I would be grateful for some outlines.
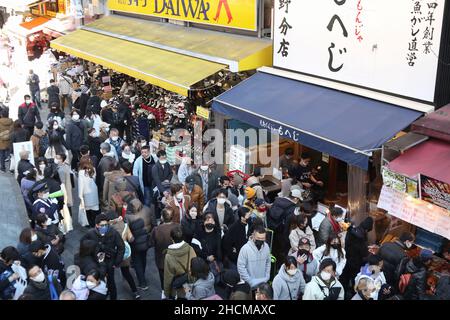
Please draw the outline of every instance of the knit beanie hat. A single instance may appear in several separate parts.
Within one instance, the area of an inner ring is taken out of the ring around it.
[[[247,199],[251,199],[255,197],[256,193],[255,189],[251,187],[247,187],[245,190],[247,197]]]

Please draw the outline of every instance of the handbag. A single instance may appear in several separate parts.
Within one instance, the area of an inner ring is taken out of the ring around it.
[[[89,225],[88,219],[87,218],[87,214],[85,208],[80,204],[79,208],[78,217],[78,223],[82,226],[84,227]]]
[[[190,267],[190,255],[191,249],[189,249],[187,263],[186,268],[186,272],[182,274],[175,276],[172,281],[172,288],[175,289],[180,289],[182,288],[184,284],[188,282],[188,275]]]
[[[132,250],[130,244],[129,245],[128,241],[124,240],[124,244],[125,248],[124,253],[123,260],[126,260],[131,257]],[[128,224],[125,223],[125,225],[124,229],[122,233],[122,238],[124,237],[125,233],[126,233],[128,228]]]

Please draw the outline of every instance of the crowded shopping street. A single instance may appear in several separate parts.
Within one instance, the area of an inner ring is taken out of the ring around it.
[[[175,1],[71,0],[0,0],[0,300],[144,300],[177,301],[189,316],[189,300],[254,301],[287,301],[301,305],[304,300],[450,300],[450,52],[447,48],[450,37],[450,6],[447,0],[355,0],[333,1],[279,0],[183,0]]]

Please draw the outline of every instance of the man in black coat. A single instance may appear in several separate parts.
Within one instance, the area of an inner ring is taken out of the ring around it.
[[[94,114],[100,114],[101,110],[101,101],[102,101],[99,95],[101,95],[101,92],[96,90],[96,89],[93,88],[89,91],[91,91],[91,98],[90,96],[87,102],[86,111],[86,112],[90,112]]]
[[[426,300],[427,276],[427,270],[432,260],[433,252],[427,249],[423,249],[420,254],[420,256],[410,259],[406,265],[405,273],[411,275],[410,279],[403,295],[404,300]]]
[[[239,220],[233,223],[230,227],[227,233],[223,236],[222,241],[222,245],[224,261],[228,264],[227,268],[237,270],[237,262],[240,250],[248,241],[248,237],[250,229],[248,222],[252,213],[248,208],[242,207],[238,209]]]
[[[31,170],[35,168],[34,167],[30,162],[29,158],[30,152],[25,150],[19,153],[20,159],[17,166],[17,171],[18,173],[17,180],[20,186],[22,178],[27,174],[25,173]]]
[[[400,274],[398,274],[397,270],[401,262],[407,257],[406,250],[412,247],[415,238],[414,235],[408,232],[406,232],[401,235],[399,239],[393,242],[386,243],[381,246],[377,254],[382,258],[384,262],[383,267],[386,278],[387,283],[396,288],[397,286]]]
[[[38,266],[36,265],[31,267],[28,271],[28,277],[29,275],[28,284],[24,292],[24,296],[28,296],[30,300],[59,300],[59,296],[62,291],[62,287],[55,276],[49,276]],[[52,291],[50,288],[49,277],[52,282],[52,287],[56,290]]]
[[[31,243],[29,249],[33,256],[37,258],[38,266],[48,275],[54,276],[61,284],[64,289],[66,282],[66,275],[63,261],[53,248],[52,250],[51,245],[43,243],[41,240],[36,240]]]
[[[40,112],[35,104],[31,100],[30,95],[25,95],[24,98],[25,102],[19,106],[18,113],[18,119],[22,125],[24,129],[28,130],[28,140],[32,136],[36,122],[41,122]]]
[[[115,268],[118,268],[122,262],[125,250],[125,246],[121,235],[114,229],[109,226],[108,221],[108,217],[104,214],[100,214],[95,218],[96,228],[88,231],[88,233],[80,240],[91,240],[97,242],[97,250],[96,250],[100,263],[105,263],[106,267],[107,285],[111,300],[117,300],[117,292],[114,275]]]
[[[60,104],[60,100],[59,89],[54,80],[52,79],[50,79],[50,85],[47,89],[48,101],[48,106],[52,106],[53,103],[56,103],[59,108]]]
[[[89,89],[86,86],[82,85],[80,91],[81,89],[81,95],[75,100],[74,104],[74,108],[80,111],[80,117],[83,119],[85,117],[87,109],[87,104],[90,97],[88,93],[87,93]]]
[[[164,193],[165,189],[163,186],[163,182],[167,181],[169,184],[172,178],[173,174],[170,164],[167,161],[166,152],[162,150],[157,152],[158,161],[152,168],[153,188],[157,188],[161,196]]]
[[[80,149],[84,142],[84,126],[80,119],[80,111],[76,109],[72,109],[71,114],[71,119],[66,126],[66,144],[68,148],[72,151],[72,168],[77,169],[80,155]]]
[[[105,178],[104,176],[105,172],[109,172],[114,170],[118,165],[113,152],[111,150],[111,145],[107,143],[102,143],[100,146],[100,150],[102,154],[102,157],[99,163],[97,170],[97,178],[96,176],[97,181],[98,191],[100,196],[102,195]]]

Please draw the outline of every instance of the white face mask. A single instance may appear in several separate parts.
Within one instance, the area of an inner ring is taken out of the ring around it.
[[[110,139],[113,141],[117,141],[119,137],[118,136],[114,136]]]
[[[193,210],[192,209],[189,213],[191,218],[194,219],[196,219],[197,215],[197,211]]]
[[[327,281],[331,279],[331,274],[325,271],[322,271],[320,274],[320,278],[321,276],[322,280]]]
[[[97,285],[97,284],[91,281],[86,281],[86,284],[87,288],[91,290],[92,289],[96,287]]]
[[[33,234],[31,238],[31,240],[32,242],[38,240],[38,238],[37,234]]]
[[[27,100],[29,99],[25,100],[26,105],[27,104],[30,104],[31,102],[31,100]]]
[[[293,271],[293,269],[289,269],[288,271],[287,269],[287,274],[291,276],[294,276],[298,271],[298,269],[294,269]]]
[[[370,298],[374,299],[372,300],[377,300],[378,296],[377,291],[373,291],[370,295]]]
[[[183,193],[178,193],[176,196],[177,199],[181,201],[182,199],[183,201],[184,197]]]
[[[53,126],[53,130],[54,128],[55,130],[59,128],[59,125],[58,124],[54,124]]]
[[[207,171],[208,170],[208,166],[200,166],[200,169],[203,171]]]
[[[72,117],[72,118],[74,121],[78,121],[80,118],[81,117],[77,114],[74,114]]]
[[[54,163],[58,165],[61,164],[61,160],[55,159],[54,158]]]
[[[159,160],[159,162],[163,165],[167,163],[167,160]]]
[[[343,222],[344,220],[344,218],[342,217],[337,218],[335,219],[337,223],[338,222]]]
[[[46,166],[45,164],[41,164],[40,166],[39,164],[39,168],[41,172],[43,172]]]
[[[147,144],[147,142],[141,142],[141,146],[146,146]]]
[[[45,280],[45,276],[43,272],[41,270],[40,274],[35,277],[31,277],[32,280],[36,282],[41,283]]]
[[[226,200],[225,198],[219,198],[217,199],[218,203],[218,204],[222,205],[225,204]]]
[[[48,199],[49,197],[49,193],[48,192],[43,194],[43,199]]]
[[[48,218],[45,224],[46,226],[50,226],[52,224],[52,220],[49,218]]]
[[[408,249],[410,249],[412,247],[412,243],[410,242],[406,242],[405,244]]]

